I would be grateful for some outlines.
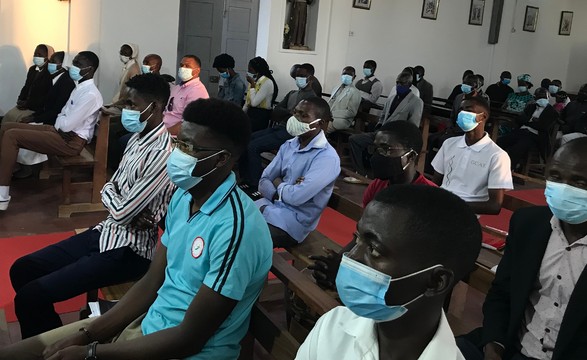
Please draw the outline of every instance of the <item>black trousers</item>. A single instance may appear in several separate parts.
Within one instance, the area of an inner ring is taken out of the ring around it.
[[[456,338],[456,342],[459,349],[465,358],[467,360],[484,360],[484,355],[483,351],[465,336],[460,336]],[[536,360],[528,357],[518,352],[509,358],[509,360]]]
[[[12,285],[16,293],[15,300],[15,311],[20,324],[23,339],[54,329],[62,325],[61,319],[54,309],[54,303],[66,300],[91,290],[107,286],[139,279],[148,269],[150,261],[134,253],[129,247],[125,247],[100,253],[99,244],[100,232],[88,229],[84,232],[20,258],[11,266],[10,275]]]
[[[527,157],[529,152],[532,148],[538,148],[539,140],[539,136],[530,132],[526,129],[517,129],[498,138],[497,143],[501,148],[507,152],[511,160],[512,171],[516,169],[517,165],[522,163]]]
[[[293,246],[298,245],[298,242],[294,239],[285,231],[275,226],[268,224],[268,225],[273,242],[273,248],[288,248]]]

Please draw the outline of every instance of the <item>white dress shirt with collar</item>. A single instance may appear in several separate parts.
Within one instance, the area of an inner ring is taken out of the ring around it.
[[[103,104],[103,98],[96,86],[93,79],[89,79],[76,85],[76,87],[72,92],[66,104],[57,117],[55,127],[58,131],[66,132],[75,132],[79,137],[88,141],[92,139],[95,125],[97,123],[99,111]]]

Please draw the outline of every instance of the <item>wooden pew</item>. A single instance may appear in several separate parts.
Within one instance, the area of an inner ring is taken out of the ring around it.
[[[73,213],[101,211],[105,209],[102,203],[100,192],[107,179],[107,167],[108,137],[110,122],[110,116],[101,113],[96,136],[95,146],[92,150],[92,144],[87,145],[79,155],[69,157],[61,156],[57,156],[56,160],[63,169],[62,191],[63,197],[63,201],[59,208],[59,217],[69,217]],[[90,202],[84,203],[71,203],[71,192],[78,188],[91,188],[91,198]],[[92,182],[72,182],[72,174],[76,169],[92,168]]]

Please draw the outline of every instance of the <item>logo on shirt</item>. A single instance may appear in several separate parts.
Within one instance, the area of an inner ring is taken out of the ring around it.
[[[195,259],[199,258],[202,254],[204,249],[204,239],[198,236],[194,240],[191,247],[191,251],[192,255]]]
[[[476,166],[483,168],[487,167],[486,166],[486,163],[483,163],[479,161],[473,160],[470,161],[471,165]]]

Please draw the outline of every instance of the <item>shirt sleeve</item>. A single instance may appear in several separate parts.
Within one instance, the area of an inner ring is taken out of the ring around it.
[[[251,106],[254,107],[258,107],[264,99],[272,96],[274,89],[273,81],[268,78],[261,86],[258,93],[253,86],[250,90]],[[268,103],[268,107],[272,106]]]
[[[272,200],[277,190],[273,183],[276,178],[281,176],[281,171],[283,159],[283,155],[285,143],[281,147],[277,154],[274,158],[264,170],[261,177],[259,182],[258,189],[262,196],[267,199]]]
[[[102,197],[102,201],[108,210],[114,221],[120,224],[129,224],[143,209],[147,207],[156,196],[168,185],[169,181],[166,170],[166,164],[169,152],[161,150],[159,151],[154,151],[144,156],[144,166],[143,174],[124,195],[117,192],[113,181],[106,183],[101,192]]]
[[[442,174],[444,175],[445,173],[444,163],[445,159],[445,153],[444,155],[445,150],[446,140],[438,151],[431,163],[432,166],[437,173]]]
[[[303,174],[304,180],[299,184],[295,183],[296,179],[290,179],[294,184],[284,182],[279,185],[277,189],[280,196],[280,200],[290,205],[299,206],[310,200],[326,187],[335,181],[340,172],[340,162],[338,156],[318,155],[312,162],[307,172]]]
[[[346,98],[346,104],[340,104],[342,105],[339,109],[332,111],[333,118],[338,118],[351,119],[355,117],[358,111],[361,101],[361,97],[359,91],[355,89],[351,88],[352,89],[348,89],[349,94]]]
[[[85,96],[81,96],[77,103],[68,108],[67,115],[61,112],[56,119],[55,128],[65,133],[73,131],[77,129],[83,128],[85,121],[91,116],[100,108],[101,102],[92,94],[86,94]],[[71,96],[68,101],[72,101]]]
[[[511,169],[511,161],[508,154],[504,151],[500,151],[499,153],[494,155],[491,160],[489,172],[488,185],[488,189],[504,189],[508,190],[513,189],[513,183]]]
[[[371,94],[369,94],[367,100],[371,101],[372,103],[376,103],[383,91],[383,86],[381,81],[376,81],[372,86],[371,90]]]
[[[422,119],[423,109],[423,102],[418,96],[416,106],[409,116],[408,121],[419,127]]]
[[[375,181],[377,180],[373,180],[368,186],[364,192],[363,199],[363,208],[365,208],[367,206],[369,202],[371,202],[374,197],[375,193]]]

